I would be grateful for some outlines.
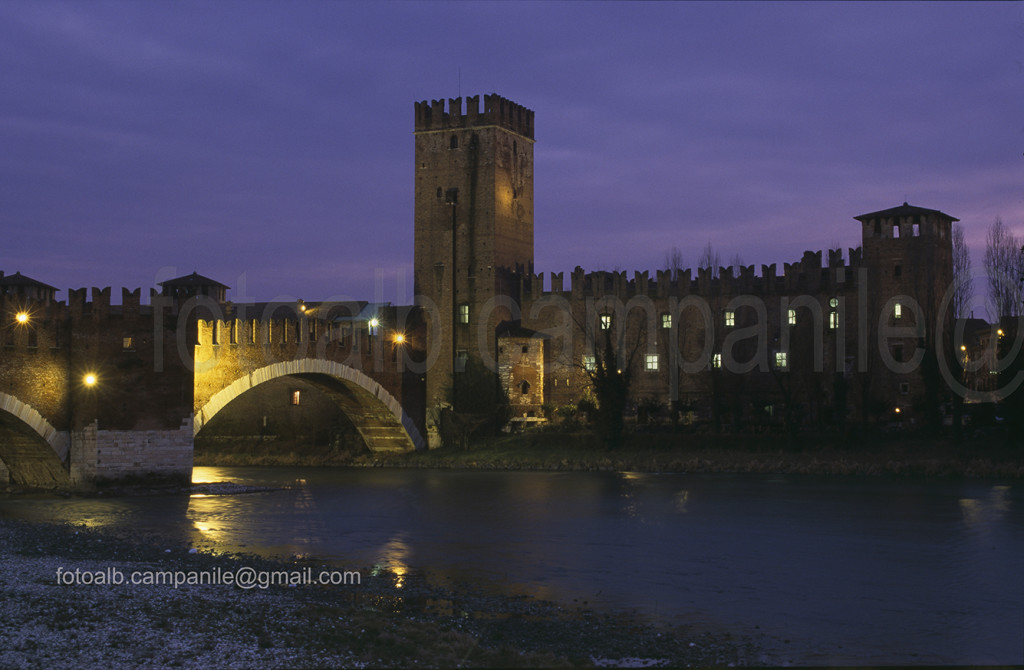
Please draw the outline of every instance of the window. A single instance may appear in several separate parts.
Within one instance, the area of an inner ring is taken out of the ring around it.
[[[900,319],[902,316],[902,308],[901,303],[897,302],[894,305],[894,310],[893,314],[895,319]]]
[[[659,367],[659,356],[656,354],[647,354],[645,358],[645,369],[650,372],[658,371]]]
[[[902,269],[901,264],[896,264],[895,266],[894,264],[893,275],[894,277],[898,278],[902,276]]]
[[[730,327],[735,325],[735,312],[731,310],[724,311],[724,320],[725,326]]]
[[[893,348],[893,356],[894,360],[898,363],[904,362],[904,346],[901,344],[896,344]]]
[[[783,370],[787,369],[788,365],[788,358],[786,352],[776,352],[775,357],[775,364],[777,369]]]
[[[596,370],[596,366],[595,355],[585,354],[583,357],[583,364],[585,371],[592,372]]]
[[[468,324],[470,317],[470,307],[468,303],[458,305],[458,322],[461,324]]]
[[[720,369],[722,365],[722,355],[719,353],[715,353],[712,358],[712,368],[716,369]]]
[[[900,236],[900,228],[898,224],[894,224],[892,228],[892,238],[897,240]]]
[[[912,227],[912,237],[916,237],[920,236],[920,224],[918,223],[914,223]]]
[[[612,322],[612,315],[600,315],[600,326],[601,330],[607,330],[611,328]]]
[[[910,389],[909,383],[905,382],[901,382],[899,385],[899,392],[902,394],[908,394]]]
[[[666,329],[670,329],[672,326],[672,315],[669,313],[663,313],[661,316],[661,320],[662,328]]]
[[[829,301],[829,306],[834,309],[838,306],[838,300],[836,297],[832,297]]]
[[[458,137],[456,135],[452,135],[450,138],[450,149],[457,149],[459,145]]]
[[[465,350],[458,350],[456,353],[455,368],[455,372],[463,372],[465,371],[468,359],[468,352]]]
[[[530,389],[530,385],[528,381],[524,380],[520,383],[520,395],[527,395]]]
[[[293,390],[291,393],[291,405],[296,406],[300,405],[300,390]]]
[[[788,325],[796,325],[797,321],[796,310],[794,309],[788,309]]]
[[[132,336],[127,336],[123,338],[123,343],[122,347],[123,351],[134,351],[134,340]]]
[[[838,328],[839,322],[839,317],[837,312],[834,311],[829,313],[829,328],[834,330]]]
[[[522,345],[521,349],[521,353],[525,354],[530,352],[529,351],[529,345]]]

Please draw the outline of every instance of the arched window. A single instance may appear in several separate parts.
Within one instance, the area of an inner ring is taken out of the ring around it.
[[[528,381],[524,380],[520,384],[520,389],[521,395],[527,395],[530,389],[530,385]]]
[[[452,135],[450,138],[450,149],[457,149],[459,144],[457,135]]]

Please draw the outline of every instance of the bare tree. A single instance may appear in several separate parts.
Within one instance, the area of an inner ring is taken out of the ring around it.
[[[739,253],[735,253],[730,261],[730,266],[733,270],[733,275],[739,277],[741,269],[744,265],[743,260]]]
[[[997,312],[996,317],[1021,315],[1021,302],[1020,281],[1024,265],[1021,252],[1022,241],[1005,227],[1001,219],[997,217],[987,233],[984,262],[989,284],[990,296]]]
[[[954,318],[960,319],[967,316],[969,303],[973,292],[973,279],[971,275],[971,264],[970,251],[965,240],[963,228],[960,224],[954,224],[952,231],[953,277],[954,286],[953,301]]]
[[[666,269],[670,272],[670,281],[676,281],[679,277],[684,266],[683,255],[678,247],[673,246],[669,252],[666,252],[665,261]]]
[[[698,263],[698,268],[710,269],[712,278],[718,278],[721,261],[720,255],[713,247],[710,240],[701,253]]]

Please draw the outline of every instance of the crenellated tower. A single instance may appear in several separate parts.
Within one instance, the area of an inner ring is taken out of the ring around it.
[[[509,100],[494,94],[481,96],[443,100],[415,102],[415,291],[427,308],[433,347],[438,347],[439,357],[427,372],[427,406],[436,407],[443,399],[444,390],[470,357],[495,361],[494,335],[497,324],[513,315],[493,298],[504,295],[516,300],[521,277],[532,271],[534,252],[534,112]]]
[[[945,299],[953,284],[952,225],[959,220],[941,211],[904,204],[899,206],[854,217],[861,223],[864,264],[867,274],[868,295],[863,326],[867,337],[862,338],[866,356],[870,395],[894,411],[898,406],[903,412],[915,405],[936,406],[936,399],[931,397],[941,387],[934,361],[941,351],[943,336],[948,335],[952,326],[952,305]]]

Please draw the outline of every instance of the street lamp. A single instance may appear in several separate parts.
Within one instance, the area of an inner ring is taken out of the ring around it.
[[[21,311],[16,314],[15,319],[18,324],[26,324],[29,320],[29,315],[26,311]]]
[[[97,375],[94,373],[87,373],[83,378],[83,383],[88,387],[93,387],[98,381]]]

